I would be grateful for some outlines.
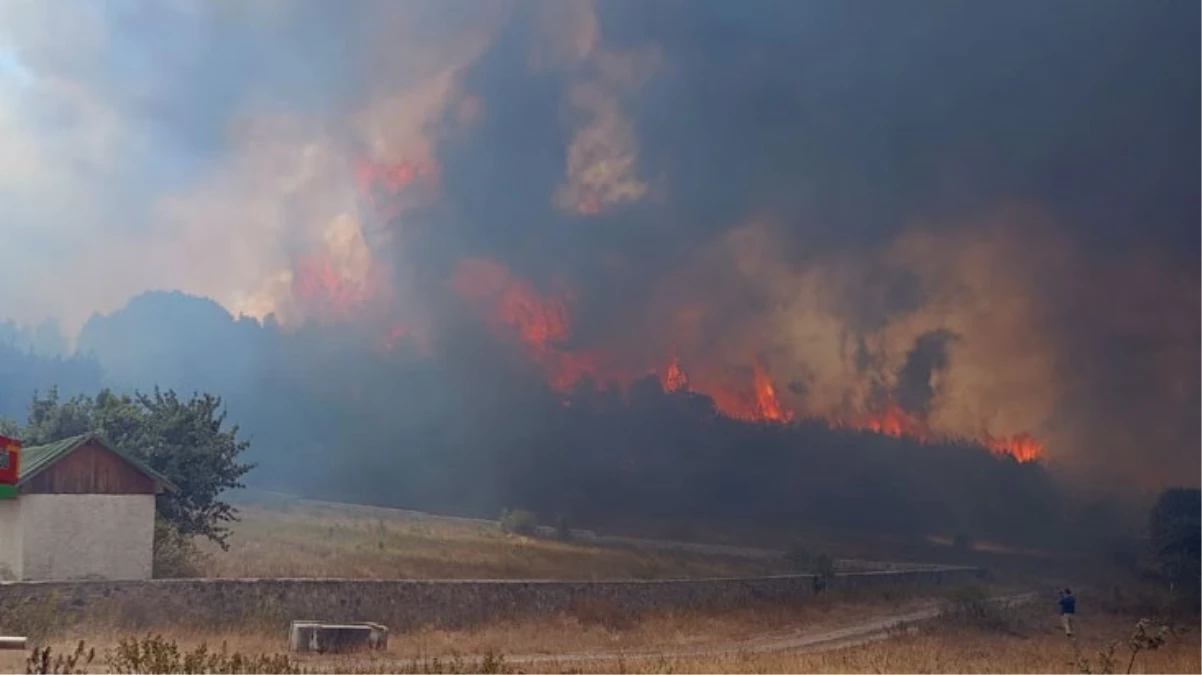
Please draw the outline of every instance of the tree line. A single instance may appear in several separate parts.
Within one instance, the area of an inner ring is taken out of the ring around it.
[[[922,536],[936,534],[1037,546],[1080,545],[1083,538],[1114,529],[1114,516],[1072,496],[1044,465],[1017,463],[971,444],[925,444],[811,423],[755,426],[718,416],[709,398],[688,392],[666,393],[652,377],[621,393],[584,381],[567,396],[549,390],[523,359],[510,359],[493,344],[463,346],[458,359],[430,358],[403,342],[390,352],[380,349],[376,333],[312,324],[293,332],[229,317],[209,302],[161,293],[152,304],[92,326],[79,341],[87,356],[54,358],[0,346],[0,374],[21,373],[21,378],[0,377],[0,414],[28,419],[5,427],[31,445],[91,430],[138,456],[187,490],[160,500],[161,521],[181,537],[202,536],[223,542],[233,510],[219,496],[242,481],[313,497],[490,517],[505,508],[531,510],[548,522],[562,518],[577,526],[600,528],[647,519]],[[163,304],[171,306],[172,321],[161,320]],[[221,392],[182,397],[176,391]]]
[[[313,425],[331,424],[333,431],[311,437],[311,442],[337,444],[343,455],[326,457],[327,483],[310,485],[309,495],[452,512],[498,513],[503,507],[529,509],[545,520],[595,526],[646,519],[721,522],[738,526],[820,528],[920,536],[933,531],[1046,544],[1094,518],[1094,530],[1104,530],[1114,522],[1072,501],[1044,467],[998,457],[970,444],[923,444],[856,431],[834,431],[821,424],[752,425],[721,417],[704,395],[665,392],[649,377],[624,396],[583,382],[565,406],[563,397],[531,384],[507,390],[506,406],[481,392],[457,392],[470,423],[440,425],[441,433],[423,435],[440,443],[406,447],[374,437],[384,416],[408,418],[382,390],[367,389],[358,396],[309,401]],[[217,395],[195,394],[186,399],[169,389],[127,394],[101,388],[100,393],[65,396],[54,386],[27,399],[24,424],[0,418],[0,431],[32,446],[92,433],[146,462],[180,488],[157,503],[156,554],[175,552],[199,536],[225,546],[237,514],[224,495],[240,486],[258,462],[245,460],[251,447]],[[1166,489],[1147,518],[1147,554],[1157,574],[1176,590],[1195,597],[1202,587],[1202,489]],[[447,380],[412,363],[384,382],[422,382],[433,390]],[[322,391],[301,371],[284,403],[305,411],[305,397]],[[356,414],[357,429],[337,423]]]

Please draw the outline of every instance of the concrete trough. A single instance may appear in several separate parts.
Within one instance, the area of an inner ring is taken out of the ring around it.
[[[13,636],[0,636],[0,650],[25,650],[27,645],[27,640],[25,637]]]
[[[290,626],[289,643],[291,651],[298,652],[329,653],[341,653],[365,650],[381,650],[387,647],[388,628],[380,624],[368,622],[354,623],[325,623],[314,621],[293,621]]]

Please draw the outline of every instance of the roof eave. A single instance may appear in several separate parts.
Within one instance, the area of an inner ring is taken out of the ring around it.
[[[63,457],[79,447],[88,443],[93,443],[107,450],[129,464],[153,482],[155,495],[164,493],[179,494],[179,488],[161,474],[143,463],[110,446],[92,432],[78,437],[75,443],[67,450],[63,452]],[[18,489],[59,461],[62,457],[60,456],[37,467],[34,471],[20,476],[14,485]]]

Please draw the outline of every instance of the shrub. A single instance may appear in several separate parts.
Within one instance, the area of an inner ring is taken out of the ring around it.
[[[502,511],[499,521],[501,529],[507,533],[531,536],[535,534],[538,524],[537,518],[534,513],[521,509],[510,510],[506,509]]]
[[[33,649],[27,658],[25,671],[27,675],[74,675],[87,673],[87,668],[95,658],[95,649],[85,649],[85,643],[81,640],[72,654],[62,654],[52,657],[50,646]]]
[[[237,652],[229,653],[224,644],[220,651],[211,651],[203,644],[190,651],[181,651],[176,642],[154,635],[139,639],[122,639],[116,648],[106,654],[105,664],[107,672],[136,675],[159,673],[166,675],[187,674],[256,674],[277,673],[289,675],[307,672],[298,663],[285,654],[244,655]],[[477,673],[500,675],[516,672],[501,655],[490,651],[478,660],[465,660],[459,655],[445,661],[436,657],[390,664],[388,671],[379,670],[379,664],[346,664],[311,672],[364,673],[387,672],[413,674],[460,674]],[[96,653],[81,641],[73,653],[52,655],[50,647],[34,649],[26,658],[26,675],[86,675]]]
[[[1114,640],[1104,649],[1099,651],[1095,661],[1086,656],[1079,656],[1075,663],[1082,673],[1115,673],[1119,660],[1117,653],[1119,646],[1125,643],[1130,653],[1126,665],[1125,673],[1130,674],[1140,653],[1144,651],[1154,651],[1160,649],[1177,631],[1167,624],[1152,621],[1143,617],[1137,622],[1131,635],[1125,640]]]
[[[199,567],[202,560],[202,555],[195,545],[191,537],[181,534],[178,529],[166,521],[156,518],[155,525],[153,551],[153,570],[152,574],[154,578],[184,578],[201,576]]]
[[[176,643],[155,635],[149,635],[141,639],[122,639],[114,650],[107,655],[106,663],[110,672],[135,675],[157,673],[167,674],[182,673],[243,673],[250,674],[269,673],[290,674],[302,672],[301,667],[286,655],[260,655],[246,656],[237,652],[229,653],[223,643],[221,651],[211,652],[206,645],[202,644],[191,651],[181,652]]]
[[[59,611],[54,600],[48,601],[35,601],[23,603],[14,608],[9,606],[3,614],[3,627],[5,631],[13,634],[25,636],[32,644],[38,644],[44,641],[55,632],[61,621]]]

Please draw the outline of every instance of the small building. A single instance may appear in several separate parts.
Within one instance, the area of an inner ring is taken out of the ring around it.
[[[87,434],[40,446],[22,449],[14,498],[0,499],[0,580],[147,579],[152,576],[153,549],[156,494],[177,489],[161,475],[127,453],[107,445],[93,435]]]

